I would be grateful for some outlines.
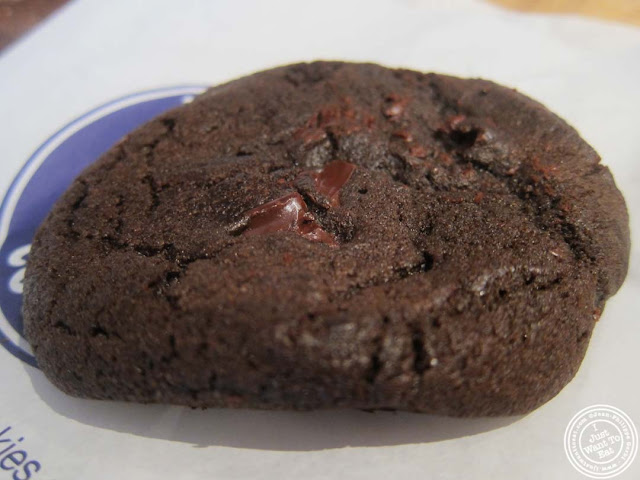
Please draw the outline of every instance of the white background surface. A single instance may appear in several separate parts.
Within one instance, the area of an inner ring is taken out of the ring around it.
[[[181,1],[84,0],[73,2],[48,22],[0,56],[0,193],[4,192],[18,170],[38,145],[63,125],[97,105],[126,94],[155,87],[185,84],[213,84],[278,64],[321,58],[371,61],[421,70],[485,77],[514,87],[538,99],[573,124],[610,166],[631,210],[632,232],[639,232],[637,208],[640,202],[640,29],[570,17],[521,15],[465,0],[449,2],[427,1]],[[575,380],[551,402],[524,418],[460,420],[410,414],[347,412],[292,413],[212,410],[193,411],[176,407],[131,405],[70,399],[51,387],[39,373],[0,349],[0,430],[8,425],[25,438],[23,445],[43,466],[33,479],[144,479],[407,478],[586,479],[569,465],[563,449],[563,432],[572,416],[587,405],[603,403],[623,409],[640,428],[640,390],[636,368],[640,361],[640,345],[638,240],[634,237],[630,272],[620,292],[610,300],[595,331],[585,361]],[[639,458],[619,479],[640,479]],[[0,470],[0,480],[12,477]]]

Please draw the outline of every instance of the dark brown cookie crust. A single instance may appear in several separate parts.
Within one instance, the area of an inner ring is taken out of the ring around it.
[[[83,397],[205,406],[305,409],[334,407],[389,408],[462,416],[516,414],[530,411],[553,397],[576,373],[605,300],[617,290],[625,278],[629,252],[628,218],[623,198],[594,150],[565,122],[531,99],[488,81],[388,69],[376,65],[320,62],[282,67],[214,87],[189,104],[165,114],[132,133],[83,173],[60,199],[36,235],[25,278],[24,315],[26,333],[42,370],[64,392]],[[313,241],[294,230],[248,235],[244,230],[259,207],[296,192],[329,242]],[[313,173],[337,159],[357,166],[336,195],[329,198],[314,188]]]

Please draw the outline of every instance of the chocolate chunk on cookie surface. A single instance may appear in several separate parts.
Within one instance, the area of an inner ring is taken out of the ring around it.
[[[42,370],[63,391],[81,397],[190,405],[290,409],[346,407],[401,409],[459,416],[498,415],[526,413],[552,398],[577,372],[603,304],[625,280],[629,251],[628,220],[624,200],[597,154],[569,125],[534,100],[488,81],[389,69],[377,65],[319,62],[276,68],[212,88],[188,104],[164,114],[124,138],[74,182],[37,232],[27,266],[23,310],[26,334]]]

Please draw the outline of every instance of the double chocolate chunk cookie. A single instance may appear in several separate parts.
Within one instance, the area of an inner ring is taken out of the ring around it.
[[[595,151],[566,123],[534,100],[491,82],[384,68],[376,65],[320,62],[276,68],[209,89],[189,104],[162,115],[124,138],[71,185],[36,234],[25,278],[24,317],[26,332],[41,369],[57,387],[74,396],[207,407],[244,407],[278,409],[312,409],[336,407],[409,410],[459,416],[521,414],[551,399],[576,374],[606,299],[618,290],[626,274],[629,250],[628,220],[624,200]]]

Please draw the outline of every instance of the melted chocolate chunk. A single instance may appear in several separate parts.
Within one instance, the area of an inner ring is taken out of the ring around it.
[[[339,197],[340,189],[345,185],[352,175],[356,167],[351,163],[339,160],[335,160],[324,166],[320,171],[313,174],[315,181],[315,187],[318,193],[324,196],[328,199],[331,206],[335,207],[339,206]]]
[[[324,243],[333,246],[337,246],[337,241],[332,234],[324,230],[316,221],[312,213],[308,211],[308,208],[301,195],[297,192],[293,192],[284,196],[259,206],[247,212],[248,222],[243,235],[256,235],[281,231],[292,231],[311,241]]]

